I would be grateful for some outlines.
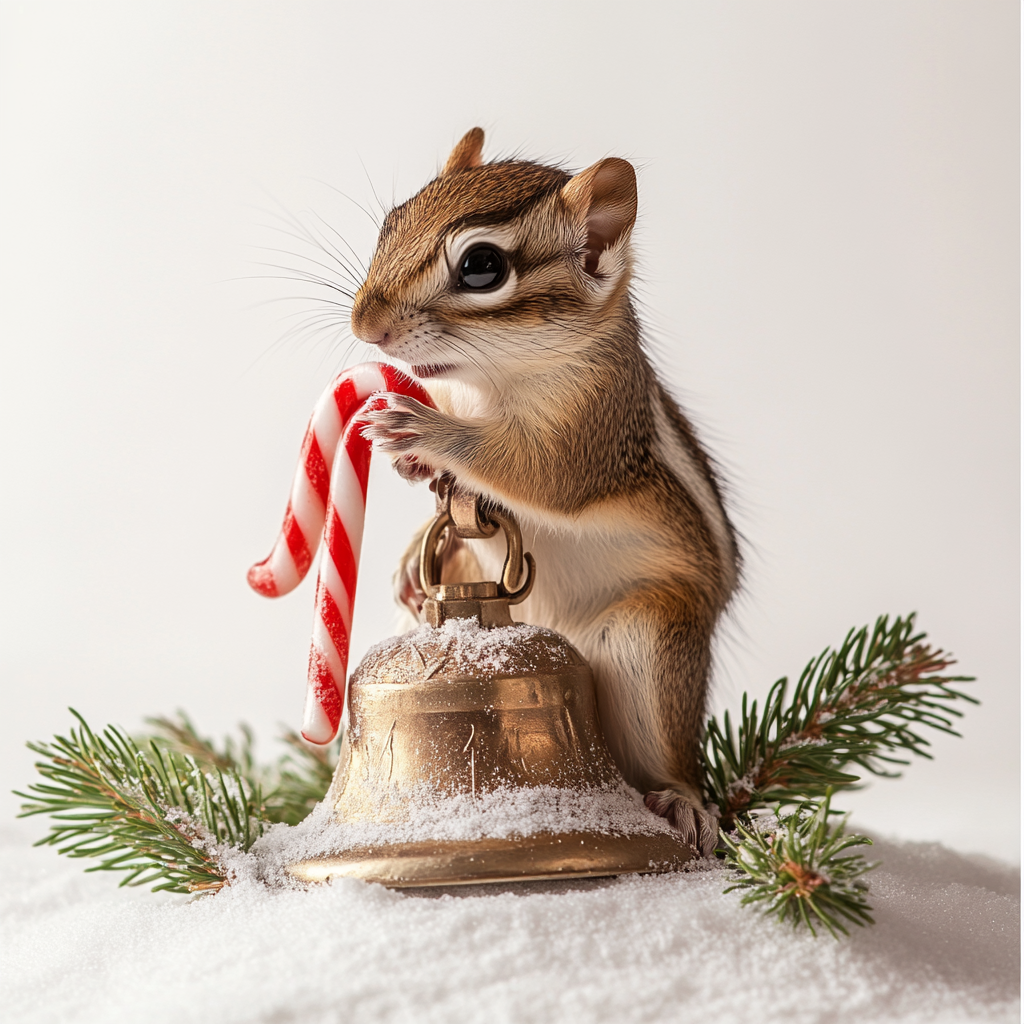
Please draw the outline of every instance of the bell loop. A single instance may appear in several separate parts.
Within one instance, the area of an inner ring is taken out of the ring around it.
[[[496,521],[505,533],[507,545],[506,557],[504,563],[499,588],[503,596],[508,598],[510,604],[517,604],[525,599],[532,588],[535,576],[535,564],[532,554],[523,552],[522,536],[518,524],[513,516],[503,509],[491,508],[488,513],[492,521]],[[524,560],[527,568],[524,576]]]
[[[438,514],[424,536],[420,554],[420,582],[427,599],[424,604],[424,614],[431,624],[440,626],[446,618],[476,616],[484,627],[511,623],[507,605],[521,603],[531,591],[535,577],[535,562],[531,553],[524,553],[522,537],[517,521],[511,513],[456,485],[450,476],[444,475],[436,483]],[[473,539],[494,536],[500,527],[506,537],[506,553],[500,580],[496,582],[441,584],[441,559],[450,537]]]
[[[445,474],[438,481],[436,490],[437,500],[437,512],[447,511],[451,515],[455,533],[461,539],[489,538],[497,532],[498,525],[489,514],[493,506],[479,495],[458,486],[450,475]]]

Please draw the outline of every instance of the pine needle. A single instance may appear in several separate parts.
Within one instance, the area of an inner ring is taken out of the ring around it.
[[[159,716],[145,719],[146,723],[154,728],[154,735],[142,737],[141,744],[153,742],[192,757],[199,763],[214,769],[239,773],[251,781],[254,786],[260,783],[263,772],[254,759],[254,738],[251,728],[243,722],[239,726],[241,739],[237,740],[230,736],[226,737],[220,750],[211,739],[201,736],[189,717],[183,710],[179,710],[174,718]]]
[[[868,887],[860,878],[873,867],[858,854],[845,854],[850,847],[871,844],[865,836],[844,834],[845,817],[833,826],[829,825],[831,790],[820,805],[807,804],[788,815],[779,816],[776,827],[767,831],[737,823],[733,836],[722,834],[726,864],[740,873],[740,879],[724,891],[745,890],[742,904],[764,904],[764,912],[798,928],[802,923],[816,936],[816,925],[822,925],[838,940],[840,934],[849,935],[844,921],[861,926],[874,923],[866,897]]]

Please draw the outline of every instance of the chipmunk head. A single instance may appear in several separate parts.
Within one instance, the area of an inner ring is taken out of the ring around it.
[[[573,177],[562,170],[524,161],[482,162],[483,130],[474,127],[455,147],[438,177],[386,216],[365,282],[356,295],[352,316],[353,333],[385,354],[411,365],[416,376],[447,378],[468,383],[498,382],[579,359],[608,310],[626,302],[631,269],[630,236],[636,213],[636,181],[632,166],[623,159],[605,158]]]

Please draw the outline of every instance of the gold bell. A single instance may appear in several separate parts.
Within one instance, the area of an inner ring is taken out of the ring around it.
[[[676,870],[695,855],[674,829],[646,809],[639,795],[627,786],[608,751],[599,726],[592,673],[581,655],[558,633],[512,622],[509,606],[526,598],[536,573],[532,556],[523,554],[521,535],[513,516],[443,482],[438,490],[440,512],[422,541],[421,570],[427,625],[374,647],[352,675],[349,690],[349,722],[332,786],[321,808],[320,845],[305,846],[310,855],[287,868],[292,876],[308,882],[346,876],[402,887],[597,876]],[[503,529],[508,550],[500,582],[440,584],[439,558],[449,537],[488,537]]]

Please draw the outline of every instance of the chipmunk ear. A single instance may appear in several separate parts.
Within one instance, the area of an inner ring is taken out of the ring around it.
[[[482,165],[482,150],[484,142],[484,131],[478,127],[474,127],[462,137],[453,149],[442,171],[442,177]]]
[[[587,244],[584,267],[588,274],[596,274],[601,254],[630,232],[635,221],[637,209],[637,192],[635,171],[628,161],[618,158],[605,158],[575,176],[563,187],[561,194],[566,205],[577,218],[585,222],[587,231]]]

